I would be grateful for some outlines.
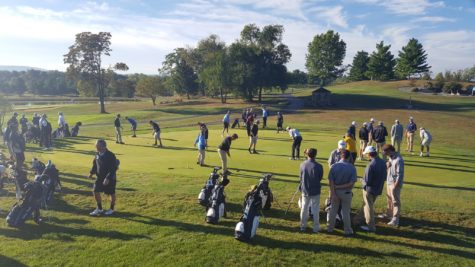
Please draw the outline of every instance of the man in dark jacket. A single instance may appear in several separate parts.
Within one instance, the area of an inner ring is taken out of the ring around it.
[[[367,128],[367,122],[364,122],[362,127],[360,128],[359,133],[360,144],[359,157],[360,161],[363,157],[363,152],[367,145],[368,145],[369,137],[369,132]]]
[[[363,189],[364,211],[364,215],[367,226],[361,226],[361,229],[371,232],[375,232],[375,220],[374,207],[377,196],[381,195],[387,175],[387,169],[385,161],[378,157],[378,153],[373,146],[369,146],[365,148],[364,154],[368,155],[370,162],[367,166],[364,174],[362,183]]]
[[[249,153],[250,153],[258,154],[256,150],[256,146],[258,137],[258,130],[259,120],[256,120],[253,125],[251,129],[250,144],[248,149]],[[251,149],[251,148],[253,149],[251,153]]]
[[[373,130],[373,139],[376,143],[377,147],[377,151],[378,153],[381,152],[382,154],[382,147],[384,146],[385,142],[385,137],[388,136],[388,132],[382,121],[380,121],[378,126]]]
[[[11,130],[9,138],[9,143],[11,147],[12,155],[15,161],[15,166],[18,168],[22,168],[25,160],[24,152],[25,150],[25,140],[22,135],[21,136],[18,129],[18,125],[13,124],[10,126]]]
[[[115,119],[114,122],[115,131],[116,141],[117,144],[124,144],[124,142],[122,141],[121,130],[124,128],[121,125],[121,120],[120,122],[121,115],[119,114],[117,114]]]
[[[115,202],[116,198],[115,196],[116,184],[116,174],[118,162],[116,158],[115,154],[108,150],[105,140],[101,139],[96,141],[96,147],[97,153],[93,161],[93,165],[89,177],[91,180],[95,174],[96,178],[93,191],[97,206],[97,207],[94,211],[89,214],[92,216],[97,216],[103,214],[108,215],[112,215],[114,211]],[[109,210],[104,212],[102,208],[102,204],[101,195],[102,192],[110,196],[111,205]]]
[[[222,162],[222,170],[224,175],[232,174],[228,171],[227,164],[227,156],[231,157],[230,153],[230,149],[232,141],[238,139],[238,135],[237,134],[233,134],[232,136],[225,137],[220,145],[219,144],[218,151],[219,155]]]
[[[161,139],[161,131],[158,123],[151,120],[150,119],[149,123],[151,126],[153,130],[153,134],[154,138],[155,141],[154,146],[157,146],[159,142],[159,147],[163,147]]]
[[[323,175],[323,169],[322,165],[316,162],[315,159],[318,151],[314,148],[310,148],[305,151],[307,159],[300,166],[300,190],[302,194],[302,201],[300,217],[300,229],[302,232],[306,230],[309,214],[309,207],[310,205],[314,221],[313,228],[313,232],[316,233],[320,231],[320,225],[319,220],[321,184],[320,185]]]
[[[356,140],[356,122],[354,121],[353,120],[347,131],[347,133],[349,133],[350,134],[352,138]]]

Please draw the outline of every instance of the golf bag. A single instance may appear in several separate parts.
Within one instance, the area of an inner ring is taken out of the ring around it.
[[[13,168],[13,174],[12,172],[15,181],[16,191],[16,196],[17,200],[21,199],[22,198],[22,194],[25,190],[25,184],[28,183],[27,174],[27,172],[20,169]]]
[[[240,128],[239,121],[239,120],[240,119],[236,118],[233,123],[231,127],[233,130],[237,125],[238,127],[239,128]]]
[[[211,194],[214,187],[218,184],[219,180],[219,175],[217,171],[222,168],[218,167],[214,167],[214,168],[204,186],[201,190],[198,196],[198,202],[203,206],[208,207]]]
[[[260,181],[258,185],[254,187],[251,191],[247,193],[244,201],[243,214],[240,220],[237,224],[235,228],[235,239],[242,241],[247,241],[254,237],[256,233],[259,223],[261,212],[268,200],[270,191],[269,186],[269,181],[273,174],[265,174],[263,178]]]
[[[230,182],[224,175],[222,181],[215,185],[213,189],[209,200],[209,204],[206,211],[206,222],[209,223],[214,224],[218,223],[221,218],[226,216],[225,205],[225,194],[224,190],[225,186]]]
[[[77,137],[79,132],[80,126],[82,126],[82,123],[81,122],[77,122],[73,128],[71,130],[71,137]]]
[[[6,218],[7,224],[11,227],[20,227],[24,224],[26,220],[33,217],[35,222],[39,223],[39,209],[43,200],[43,195],[44,187],[40,182],[34,181],[25,184],[25,194],[22,199],[21,203],[16,203],[12,208]]]
[[[25,134],[25,141],[28,143],[39,143],[40,139],[40,129],[37,127],[29,123],[28,128]]]
[[[3,188],[4,176],[6,170],[5,166],[1,165],[0,166],[0,189],[2,189]]]
[[[36,176],[37,175],[41,175],[45,169],[46,167],[44,163],[40,161],[36,158],[33,158],[32,163],[32,168],[34,171]]]
[[[37,175],[35,179],[35,181],[42,183],[44,187],[43,196],[44,201],[40,204],[42,208],[46,208],[48,204],[50,204],[51,201],[53,197],[55,191],[60,191],[61,189],[61,185],[59,177],[59,172],[56,168],[54,164],[52,164],[50,160],[43,171],[41,175]]]

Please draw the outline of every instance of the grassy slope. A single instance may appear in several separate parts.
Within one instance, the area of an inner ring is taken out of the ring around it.
[[[474,144],[471,140],[475,122],[473,98],[441,97],[412,94],[417,110],[404,110],[408,96],[395,89],[401,84],[364,82],[332,87],[335,106],[329,110],[306,109],[297,114],[286,114],[285,121],[301,129],[304,139],[302,147],[317,147],[319,151],[318,160],[323,163],[327,174],[326,158],[352,119],[360,123],[372,117],[390,124],[396,117],[405,123],[408,116],[413,115],[417,123],[430,129],[434,139],[431,158],[421,158],[405,154],[406,166],[406,183],[403,190],[403,218],[399,229],[387,228],[382,221],[378,225],[378,236],[359,232],[356,238],[346,239],[339,235],[314,235],[298,233],[298,208],[294,203],[286,217],[284,212],[298,182],[298,162],[288,160],[290,141],[287,134],[277,134],[273,131],[261,131],[258,147],[262,154],[249,156],[247,149],[248,139],[241,138],[233,143],[230,167],[236,169],[227,190],[229,216],[217,225],[207,225],[204,221],[204,211],[195,199],[210,170],[195,166],[196,151],[192,146],[197,130],[192,126],[196,121],[219,122],[225,109],[239,109],[247,105],[236,102],[224,107],[213,101],[193,103],[182,106],[164,106],[154,110],[149,108],[149,103],[124,103],[112,104],[108,107],[109,115],[96,115],[97,105],[52,106],[47,108],[36,107],[35,111],[46,111],[53,117],[60,110],[64,111],[69,122],[80,120],[87,123],[80,131],[82,138],[61,140],[54,152],[44,152],[29,146],[28,160],[35,155],[45,160],[52,158],[62,172],[64,190],[49,211],[43,213],[50,221],[39,227],[29,222],[22,231],[0,224],[0,266],[26,265],[206,265],[247,265],[252,263],[260,265],[335,265],[362,264],[473,265],[475,242],[474,236],[475,218]],[[110,141],[110,149],[117,154],[122,163],[119,177],[117,215],[110,218],[91,218],[86,214],[94,208],[90,191],[92,182],[86,179],[92,157],[94,137],[113,138],[113,130],[103,125],[111,122],[115,112],[133,116],[144,122],[151,118],[161,120],[165,149],[151,148],[152,136],[148,129],[141,130],[138,139],[125,138],[126,146],[118,146]],[[262,221],[256,238],[249,244],[233,241],[233,229],[239,217],[242,199],[249,186],[255,184],[264,172],[273,172],[276,178],[270,183],[278,201]],[[220,163],[215,148],[221,139],[219,125],[211,126],[210,145],[206,160],[211,165]],[[3,218],[14,201],[13,184],[7,184],[6,190],[0,191],[0,214]],[[354,191],[353,210],[358,209],[363,204],[359,187]],[[385,200],[382,196],[377,202],[377,211],[383,211]],[[364,162],[357,162],[358,174],[363,174]],[[302,90],[296,94],[304,98],[311,90]],[[325,180],[322,195],[329,194]],[[246,135],[243,129],[235,131],[242,137]]]

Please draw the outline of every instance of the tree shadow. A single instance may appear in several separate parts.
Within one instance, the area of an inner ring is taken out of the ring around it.
[[[475,188],[471,187],[450,186],[437,185],[420,183],[414,182],[406,182],[406,181],[403,183],[407,184],[424,187],[436,188],[441,189],[451,189],[456,190],[471,191],[475,191]]]
[[[460,169],[456,168],[447,167],[430,165],[426,164],[417,164],[409,162],[405,162],[405,165],[410,166],[418,167],[429,168],[445,170],[461,172],[471,173],[475,173],[475,169],[469,170]]]
[[[0,254],[0,266],[11,266],[22,267],[26,267],[29,265],[24,264],[17,260],[16,259],[10,258]]]

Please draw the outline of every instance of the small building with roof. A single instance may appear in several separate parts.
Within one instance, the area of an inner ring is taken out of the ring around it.
[[[316,107],[323,107],[330,106],[331,104],[331,91],[328,90],[322,87],[320,87],[312,92],[312,105]]]

